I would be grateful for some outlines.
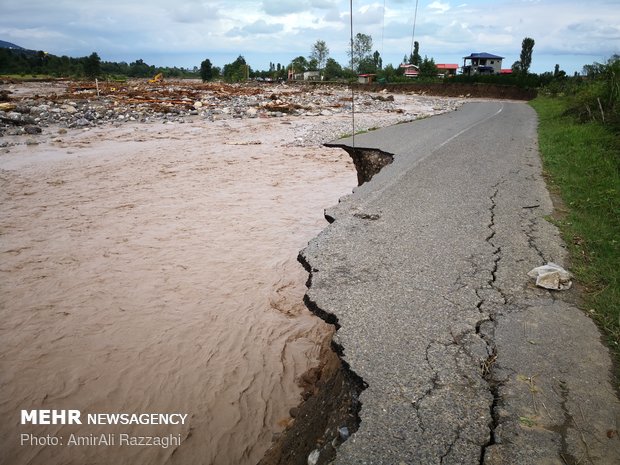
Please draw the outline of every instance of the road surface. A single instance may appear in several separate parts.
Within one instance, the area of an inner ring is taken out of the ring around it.
[[[554,208],[542,178],[537,142],[535,112],[525,103],[483,102],[466,104],[459,111],[356,136],[354,147],[375,149],[392,154],[394,161],[325,214],[335,221],[302,251],[302,257],[313,271],[307,298],[320,309],[336,316],[340,327],[335,340],[344,349],[344,360],[368,385],[361,395],[361,428],[340,447],[335,464],[533,464],[620,463],[620,441],[617,434],[620,416],[620,405],[611,381],[611,360],[595,325],[574,305],[575,291],[556,292],[535,288],[526,272],[550,261],[569,267],[566,250],[555,227],[544,219]],[[351,147],[354,141],[346,139],[336,143]]]

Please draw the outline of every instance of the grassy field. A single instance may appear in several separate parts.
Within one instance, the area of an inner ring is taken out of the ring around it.
[[[596,122],[580,123],[573,117],[566,114],[568,102],[561,98],[539,97],[530,103],[539,114],[539,142],[545,174],[549,187],[560,195],[566,205],[567,213],[554,221],[559,227],[571,253],[571,270],[583,291],[583,309],[594,318],[607,337],[610,346],[620,362],[620,137],[608,127]]]

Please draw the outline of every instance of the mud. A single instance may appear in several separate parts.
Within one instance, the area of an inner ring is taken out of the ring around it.
[[[70,460],[92,463],[256,463],[290,420],[289,410],[300,403],[302,376],[318,364],[321,347],[331,338],[332,328],[310,314],[303,304],[306,274],[296,260],[297,252],[326,224],[320,213],[355,184],[352,164],[337,149],[274,149],[291,137],[292,126],[255,120],[255,124],[179,125],[147,125],[64,134],[37,146],[18,146],[0,158],[2,181],[2,356],[2,440],[8,463],[61,463]],[[188,412],[191,422],[179,428],[155,427],[31,427],[19,425],[19,409],[68,408],[85,412]],[[116,433],[149,434],[181,434],[183,442],[179,448],[54,448],[20,447],[17,442],[20,431],[54,435]]]

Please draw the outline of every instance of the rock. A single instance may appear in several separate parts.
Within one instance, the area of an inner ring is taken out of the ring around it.
[[[343,441],[345,441],[349,438],[350,434],[349,430],[347,426],[343,426],[338,428],[338,432],[340,437]]]
[[[250,117],[256,117],[258,112],[257,108],[253,107],[251,107],[246,110],[246,115]]]
[[[196,101],[193,105],[194,109],[198,110],[203,107],[203,103],[200,101]]]
[[[332,112],[328,110],[322,110],[320,113],[321,116],[331,116],[332,114]]]
[[[36,124],[33,118],[26,116],[14,111],[9,112],[4,114],[5,115],[0,115],[0,121],[5,123],[22,126],[23,125],[27,125]]]
[[[61,106],[61,109],[67,113],[72,114],[76,113],[77,111],[77,110],[74,106],[69,104],[66,104]]]
[[[42,129],[38,126],[30,125],[24,127],[24,129],[27,134],[38,134],[42,133]]]
[[[307,465],[316,465],[318,462],[320,455],[320,450],[316,449],[309,454],[307,461]]]
[[[76,126],[81,127],[87,126],[90,124],[88,120],[84,118],[79,118],[75,123]]]

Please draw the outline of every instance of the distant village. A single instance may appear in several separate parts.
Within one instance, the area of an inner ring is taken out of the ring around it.
[[[463,58],[463,65],[448,63],[441,63],[435,64],[437,71],[437,77],[442,78],[448,78],[457,75],[460,68],[462,74],[471,76],[478,75],[489,75],[512,74],[512,68],[502,68],[502,62],[505,57],[500,56],[484,52],[480,53],[473,53]],[[288,80],[305,81],[321,80],[322,78],[320,71],[308,71],[296,73],[294,69],[290,68],[288,74]],[[420,77],[420,66],[408,63],[401,63],[400,67],[404,72],[405,77],[414,79]],[[372,83],[376,78],[378,74],[373,73],[358,74],[358,82],[363,83]]]

